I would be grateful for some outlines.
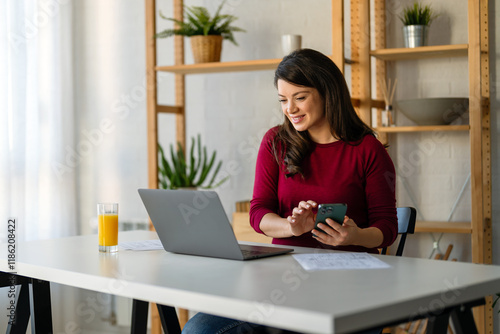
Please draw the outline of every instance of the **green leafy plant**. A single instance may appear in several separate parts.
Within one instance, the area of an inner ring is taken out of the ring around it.
[[[197,187],[206,189],[215,188],[222,184],[229,178],[228,176],[217,182],[216,179],[222,165],[222,161],[218,162],[210,178],[208,177],[214,166],[216,159],[216,151],[213,151],[208,159],[207,148],[201,145],[201,139],[199,134],[195,143],[194,136],[191,140],[191,147],[189,153],[188,162],[181,144],[177,142],[177,150],[174,150],[174,145],[170,144],[170,163],[166,158],[165,153],[161,145],[158,145],[159,153],[159,183],[161,188],[166,189],[189,188]]]
[[[233,35],[234,32],[243,32],[246,30],[230,25],[238,18],[228,14],[220,14],[221,10],[226,1],[224,0],[217,9],[215,14],[212,18],[205,7],[197,6],[184,6],[185,16],[185,22],[172,18],[166,18],[160,11],[160,16],[164,19],[175,22],[178,26],[178,28],[172,29],[167,29],[155,35],[158,38],[164,38],[176,35],[186,36],[187,37],[199,35],[219,35],[237,45]]]
[[[422,6],[419,2],[415,2],[412,6],[407,7],[403,9],[403,16],[399,16],[404,25],[421,25],[428,26],[436,16],[430,6]]]

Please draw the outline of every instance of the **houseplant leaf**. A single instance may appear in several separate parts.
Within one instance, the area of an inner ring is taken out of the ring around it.
[[[236,32],[245,32],[245,30],[231,25],[238,18],[233,15],[220,13],[226,1],[224,0],[218,7],[214,15],[212,17],[206,8],[201,6],[184,6],[185,17],[185,21],[182,21],[172,18],[165,17],[160,11],[160,17],[173,22],[177,24],[177,28],[171,29],[166,29],[154,35],[157,38],[166,38],[175,35],[190,37],[200,35],[208,36],[209,35],[219,35],[236,45],[237,45],[233,33]]]
[[[228,176],[215,183],[216,178],[222,166],[222,161],[219,161],[214,169],[216,161],[216,151],[211,152],[210,159],[206,147],[202,145],[200,135],[195,138],[191,138],[189,151],[189,155],[187,158],[181,144],[178,142],[175,149],[173,144],[170,145],[170,161],[167,160],[163,149],[160,144],[158,149],[159,155],[159,163],[158,167],[159,177],[159,186],[168,189],[174,189],[186,187],[213,188],[218,186],[228,179]],[[211,174],[210,180],[207,184],[208,177]]]

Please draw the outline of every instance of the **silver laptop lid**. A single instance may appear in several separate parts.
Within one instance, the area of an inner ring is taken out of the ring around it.
[[[159,237],[166,251],[193,255],[242,260],[243,256],[227,216],[217,193],[213,191],[143,189],[139,189],[139,193]]]

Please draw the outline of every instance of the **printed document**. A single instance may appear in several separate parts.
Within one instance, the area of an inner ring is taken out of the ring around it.
[[[390,265],[375,257],[367,253],[338,252],[340,253],[326,253],[304,254],[293,254],[293,256],[301,265],[304,269],[309,271],[320,270],[331,270],[354,269],[374,269],[389,268]]]
[[[119,246],[124,249],[127,250],[145,251],[150,250],[155,250],[164,249],[160,241],[161,240],[142,240],[144,241],[124,242],[119,242]]]

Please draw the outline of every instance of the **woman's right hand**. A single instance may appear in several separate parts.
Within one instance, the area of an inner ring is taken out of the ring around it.
[[[309,232],[314,228],[315,224],[315,215],[313,212],[313,208],[317,207],[317,203],[311,200],[306,201],[301,201],[292,211],[292,215],[287,217],[287,221],[289,222],[292,233],[295,236],[299,236],[305,233]]]

